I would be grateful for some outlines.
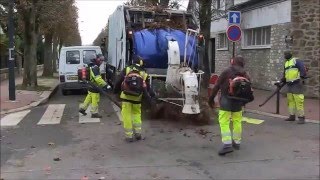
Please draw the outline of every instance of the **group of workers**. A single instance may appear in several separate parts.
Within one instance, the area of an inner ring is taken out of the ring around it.
[[[240,149],[242,129],[242,118],[243,108],[246,103],[253,101],[253,93],[244,93],[247,98],[244,102],[243,98],[233,98],[232,94],[243,93],[237,90],[232,90],[230,86],[236,86],[236,84],[230,84],[234,81],[241,80],[241,90],[248,88],[245,84],[250,84],[250,78],[244,69],[245,61],[243,57],[238,56],[230,60],[230,66],[222,72],[218,80],[213,89],[208,101],[209,106],[213,108],[215,96],[221,91],[219,115],[219,121],[221,133],[222,146],[218,153],[220,156]],[[121,113],[126,142],[131,142],[142,139],[141,118],[141,103],[144,96],[150,100],[155,94],[150,86],[147,73],[143,66],[143,59],[137,57],[131,65],[127,66],[120,74],[113,88],[113,92],[120,95],[122,102]],[[302,62],[293,56],[291,51],[285,51],[284,56],[285,60],[283,77],[281,78],[281,82],[287,85],[287,97],[289,117],[286,121],[295,121],[298,115],[298,124],[305,124],[304,107],[303,82],[306,77],[306,71]],[[100,97],[98,89],[92,88],[88,88],[88,94],[80,108],[79,112],[85,115],[88,107],[91,103],[91,110],[92,118],[99,118],[103,117],[98,112],[98,106]],[[90,81],[103,89],[107,89],[107,83],[100,77],[99,69],[103,56],[98,55],[89,66],[90,68]],[[233,124],[233,129],[230,131],[230,120]]]

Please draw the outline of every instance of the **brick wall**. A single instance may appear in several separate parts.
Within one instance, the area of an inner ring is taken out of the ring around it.
[[[293,37],[293,43],[292,48],[294,55],[304,60],[304,62],[310,69],[308,74],[312,77],[306,81],[306,95],[314,97],[319,97],[319,75],[320,67],[319,69],[320,61],[320,9],[319,0],[292,0],[292,9],[291,13],[292,19],[291,34]]]

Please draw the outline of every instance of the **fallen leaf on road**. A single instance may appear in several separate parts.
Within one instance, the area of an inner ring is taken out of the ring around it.
[[[44,168],[44,171],[46,171],[46,174],[50,174],[51,168],[50,166],[46,166],[48,167]]]
[[[86,176],[84,176],[80,179],[83,180],[88,180],[90,179]]]
[[[58,157],[57,157],[52,160],[56,161],[60,161],[62,160]]]

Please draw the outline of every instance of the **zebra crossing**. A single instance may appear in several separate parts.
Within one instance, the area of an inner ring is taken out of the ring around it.
[[[62,119],[64,115],[65,114],[63,114],[66,108],[66,104],[49,104],[45,109],[45,110],[43,114],[36,124],[37,125],[52,125],[61,124]],[[29,114],[33,112],[35,110],[24,110],[26,111],[22,111],[14,113],[9,114],[3,117],[1,117],[0,123],[1,127],[12,127],[17,126],[23,122]],[[78,123],[84,124],[89,123],[97,123],[101,122],[101,118],[91,118],[91,117],[90,113],[89,114],[85,116],[79,113],[78,114]],[[117,115],[118,118],[120,118],[120,113],[119,115],[120,110],[116,105],[112,104],[112,106]],[[90,112],[91,106],[90,108],[90,105],[87,111],[87,112]]]

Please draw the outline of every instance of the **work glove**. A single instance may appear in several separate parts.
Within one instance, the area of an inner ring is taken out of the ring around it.
[[[108,85],[106,85],[102,88],[104,92],[105,91],[106,92],[112,88],[107,84]]]
[[[208,101],[208,105],[212,108],[214,108],[214,99],[215,97],[214,96],[210,96]]]

